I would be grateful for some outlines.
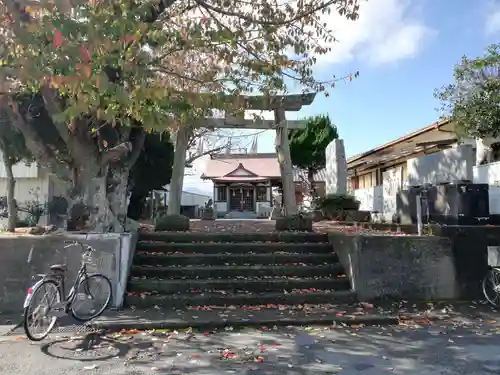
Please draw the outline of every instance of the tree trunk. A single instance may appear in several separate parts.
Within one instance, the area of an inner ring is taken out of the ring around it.
[[[314,174],[315,170],[312,168],[308,168],[308,179],[310,191],[309,192],[312,198],[316,198],[317,195],[316,190],[314,184]]]
[[[113,232],[118,233],[123,233],[127,227],[127,211],[129,200],[128,181],[130,170],[127,166],[112,167],[108,173],[107,188],[107,199],[109,203],[110,213],[113,219]]]
[[[7,195],[8,215],[8,219],[7,230],[10,232],[14,232],[16,227],[17,221],[17,207],[15,197],[15,189],[16,181],[13,174],[12,167],[12,163],[8,159],[4,157],[4,163],[6,171],[7,177]]]
[[[116,230],[123,231],[116,216],[112,213],[110,198],[114,200],[120,200],[116,196],[119,194],[112,191],[108,191],[109,180],[108,167],[102,175],[95,169],[90,166],[87,168],[82,168],[74,179],[74,184],[68,195],[69,199],[68,213],[70,220],[68,227],[69,230],[87,231],[104,233],[108,232],[112,232]],[[123,199],[125,201],[126,195]]]

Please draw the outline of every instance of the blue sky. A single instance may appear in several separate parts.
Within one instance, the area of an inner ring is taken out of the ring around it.
[[[348,83],[338,83],[326,99],[323,94],[318,94],[313,104],[297,113],[287,113],[289,119],[327,113],[337,126],[340,137],[344,140],[347,156],[353,156],[437,121],[440,113],[435,110],[439,104],[433,97],[433,90],[452,81],[453,67],[464,54],[471,57],[481,55],[489,44],[500,42],[500,1],[478,0],[370,0],[366,2],[361,0],[360,19],[354,22],[331,16],[327,21],[339,41],[328,56],[320,56],[316,71],[317,78],[328,79],[334,75],[342,76],[351,72],[360,71],[360,77]],[[274,132],[267,132],[260,135],[258,140],[259,152],[272,152],[274,148]],[[190,185],[191,177],[186,182]],[[198,170],[203,169],[201,163]]]

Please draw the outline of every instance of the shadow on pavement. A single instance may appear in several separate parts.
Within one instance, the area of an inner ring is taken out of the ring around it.
[[[462,323],[441,322],[425,326],[413,323],[405,325],[387,327],[285,328],[277,330],[252,329],[237,331],[186,333],[159,333],[116,334],[103,337],[93,334],[91,338],[85,337],[80,340],[59,341],[42,346],[42,352],[53,357],[81,361],[105,361],[113,357],[120,364],[141,371],[169,374],[221,374],[228,373],[251,374],[313,374],[322,375],[340,373],[346,375],[363,373],[367,375],[375,375],[391,373],[422,374],[471,374],[493,372],[500,372],[500,356],[497,351],[500,344],[500,328],[494,323]]]

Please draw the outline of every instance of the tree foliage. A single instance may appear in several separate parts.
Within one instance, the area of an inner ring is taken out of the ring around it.
[[[338,134],[336,126],[331,123],[328,115],[324,116],[318,116],[312,117],[307,120],[306,128],[302,129],[298,129],[291,131],[289,136],[290,142],[290,149],[292,164],[297,167],[308,170],[312,174],[324,168],[325,168],[325,150],[329,143],[338,138]]]
[[[172,143],[168,132],[154,132],[146,136],[143,148],[136,162],[130,171],[129,182],[130,199],[127,212],[128,217],[135,220],[139,220],[143,214],[147,197],[150,195],[151,191],[163,189],[164,186],[170,183],[174,156],[174,147]]]
[[[147,135],[144,143],[144,147],[139,156],[137,161],[131,170],[129,180],[129,187],[133,195],[148,195],[152,190],[161,189],[170,182],[172,172],[172,168],[174,153],[174,149],[168,132],[160,133],[156,132]]]
[[[59,178],[71,182],[70,201],[84,200],[90,207],[90,212],[99,211],[102,218],[114,216],[123,218],[123,204],[129,172],[139,156],[148,131],[171,129],[189,124],[217,109],[236,112],[248,107],[248,100],[234,95],[254,93],[268,94],[287,91],[287,82],[299,82],[305,91],[323,91],[331,81],[321,82],[314,79],[313,68],[317,56],[327,52],[334,38],[324,21],[332,11],[355,21],[359,11],[358,0],[298,0],[292,3],[282,3],[271,0],[252,2],[240,0],[145,1],[127,0],[66,0],[54,1],[1,0],[0,5],[0,77],[1,105],[8,113],[15,127],[23,134],[28,148],[39,163],[55,172]],[[122,202],[112,202],[110,197],[119,197]],[[101,222],[100,231],[110,227]]]
[[[451,118],[456,124],[458,135],[482,138],[487,137],[500,137],[500,43],[489,46],[484,56],[471,59],[464,56],[461,61],[454,69],[454,82],[436,91],[435,95],[442,103],[443,115]]]
[[[0,149],[2,153],[2,159],[8,159],[9,165],[14,165],[20,162],[24,162],[27,164],[34,162],[33,156],[27,147],[23,136],[12,124],[11,119],[5,111],[0,110]]]

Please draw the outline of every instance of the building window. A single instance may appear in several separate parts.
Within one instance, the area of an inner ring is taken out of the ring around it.
[[[256,190],[257,201],[264,202],[262,201],[267,201],[267,187],[263,186],[258,186],[257,185]]]
[[[227,200],[227,191],[226,186],[217,186],[216,189],[216,201],[221,202],[226,202]]]

